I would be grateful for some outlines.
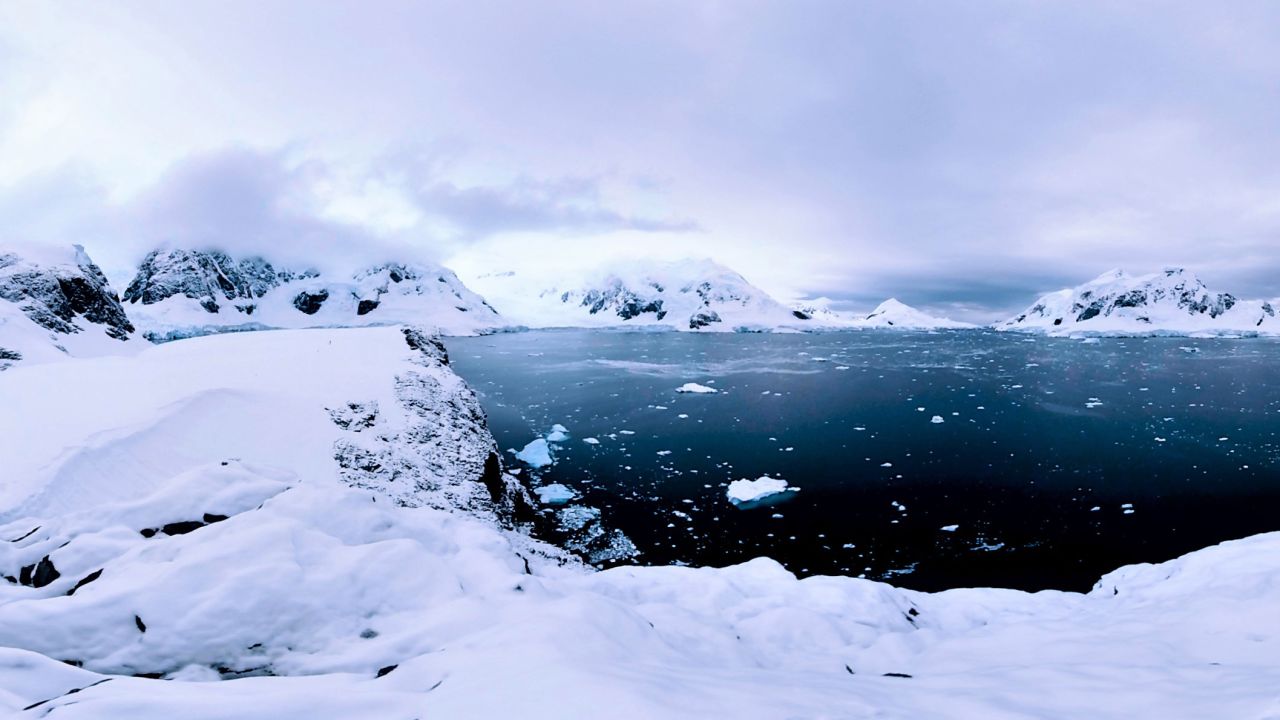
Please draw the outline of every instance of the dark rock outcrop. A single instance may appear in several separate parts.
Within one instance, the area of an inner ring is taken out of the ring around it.
[[[27,260],[15,253],[0,253],[0,299],[15,303],[24,314],[38,325],[54,333],[75,334],[85,330],[80,321],[102,326],[109,337],[126,341],[134,328],[121,305],[120,300],[99,268],[77,245],[74,258],[63,262],[45,264]]]

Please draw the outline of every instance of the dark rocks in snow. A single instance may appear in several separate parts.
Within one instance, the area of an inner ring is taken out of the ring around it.
[[[357,315],[362,316],[366,315],[376,309],[379,305],[380,301],[376,299],[362,299],[358,301],[357,310]]]
[[[392,665],[384,666],[378,670],[376,674],[376,678],[380,678],[384,676],[397,669],[398,665],[394,664]]]
[[[15,543],[24,540],[32,535],[36,532],[40,530],[41,526],[37,526],[20,537],[8,541]]]
[[[206,524],[201,521],[181,521],[164,525],[160,528],[160,532],[165,535],[174,536],[188,533],[200,528]]]
[[[103,574],[103,569],[99,569],[78,581],[66,594],[68,596],[74,595],[74,593],[82,587],[97,580]]]
[[[134,619],[135,621],[135,625],[140,632],[145,633],[147,630],[147,626],[139,616],[135,615]]]
[[[52,562],[50,557],[46,555],[37,563],[22,567],[19,574],[19,584],[35,588],[45,587],[58,579],[61,575]]]
[[[342,407],[335,409],[331,408],[327,409],[332,421],[340,428],[357,432],[371,428],[375,425],[378,415],[378,405],[375,400],[364,403],[351,402]]]
[[[304,291],[299,293],[294,297],[293,302],[294,307],[305,314],[309,315],[313,315],[319,311],[323,304],[329,298],[329,291],[322,289],[316,292],[310,292]]]
[[[117,296],[102,272],[77,245],[74,260],[48,265],[26,260],[14,253],[0,254],[0,298],[17,304],[22,312],[36,324],[55,333],[74,334],[84,330],[76,321],[80,319],[103,327],[107,336],[125,341],[134,330]],[[17,360],[20,356],[7,359]]]
[[[171,536],[183,535],[212,524],[226,520],[229,516],[218,514],[204,513],[201,520],[179,521],[166,524],[159,528],[147,528],[139,531],[143,537],[150,538],[160,534]]]
[[[706,309],[695,313],[689,318],[689,329],[699,329],[721,321],[720,316],[714,310]]]

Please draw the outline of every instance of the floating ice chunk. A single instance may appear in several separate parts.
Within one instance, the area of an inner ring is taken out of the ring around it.
[[[656,455],[661,456],[667,456],[673,453],[669,450],[663,450],[661,451],[657,451]]]
[[[798,491],[799,488],[789,487],[786,480],[763,476],[754,480],[743,479],[732,481],[725,490],[728,500],[735,505],[755,502],[768,497],[791,491]]]
[[[941,527],[940,530],[944,532],[956,532],[960,526],[957,524],[952,524],[954,525],[949,525]]]
[[[563,426],[557,423],[546,436],[547,441],[553,443],[562,442],[568,439],[569,435],[567,429]]]
[[[941,424],[945,422],[944,417],[936,415],[931,418],[931,423],[936,424]]]
[[[539,468],[551,465],[554,461],[548,441],[544,438],[537,438],[529,443],[515,455],[518,460],[533,468]]]
[[[597,438],[591,437],[586,437],[588,438],[583,438],[583,442],[590,445],[597,445],[601,442]]]
[[[543,504],[554,505],[562,505],[567,503],[575,497],[576,493],[570,488],[562,484],[555,483],[533,489]]]
[[[714,394],[719,392],[717,389],[695,383],[687,383],[676,389],[676,393],[703,394]]]

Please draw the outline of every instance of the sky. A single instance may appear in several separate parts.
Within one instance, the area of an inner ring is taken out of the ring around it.
[[[0,241],[83,244],[109,272],[122,273],[156,244],[203,245],[288,259],[400,255],[441,261],[464,276],[504,270],[550,274],[642,256],[714,258],[785,301],[825,295],[843,309],[866,310],[888,296],[961,319],[992,321],[1028,305],[1041,292],[1078,284],[1114,267],[1145,273],[1173,265],[1191,267],[1212,287],[1247,297],[1280,296],[1280,6],[1265,2],[872,2],[651,0],[643,2],[188,0],[181,2],[0,0]]]

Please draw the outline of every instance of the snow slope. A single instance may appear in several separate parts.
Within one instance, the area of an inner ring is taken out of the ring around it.
[[[1121,270],[1112,270],[1080,286],[1047,294],[1022,313],[998,325],[996,329],[1041,332],[1058,335],[1077,334],[1113,335],[1185,334],[1280,334],[1280,318],[1276,318],[1278,305],[1271,301],[1241,300],[1230,294],[1210,291],[1193,273],[1179,267],[1148,275],[1133,276]]]
[[[485,274],[468,281],[489,299],[513,322],[530,327],[659,327],[685,331],[713,331],[762,330],[805,327],[809,322],[728,268],[706,259],[675,261],[636,260],[591,272],[580,278],[553,280],[529,276],[513,271]]]
[[[106,278],[79,245],[63,248],[0,246],[0,370],[22,363],[43,362],[67,357],[128,353],[138,344],[128,342],[134,329]]]
[[[0,450],[6,475],[0,494],[0,575],[0,664],[0,708],[21,717],[110,718],[671,718],[1274,718],[1280,711],[1280,534],[1263,535],[1202,550],[1166,564],[1123,568],[1103,578],[1090,594],[969,589],[927,595],[850,577],[796,578],[766,558],[727,568],[623,567],[596,572],[515,529],[521,490],[485,467],[494,448],[470,390],[449,370],[443,349],[418,333],[371,328],[216,335],[152,347],[131,358],[108,357],[15,368],[0,375]]]
[[[227,331],[274,328],[337,327],[398,324],[403,323],[433,328],[451,335],[470,335],[503,327],[506,323],[484,299],[467,288],[448,268],[423,264],[383,263],[343,274],[278,268],[260,257],[235,259],[220,251],[158,250],[146,256],[124,294],[127,310],[147,338],[162,340]]]

